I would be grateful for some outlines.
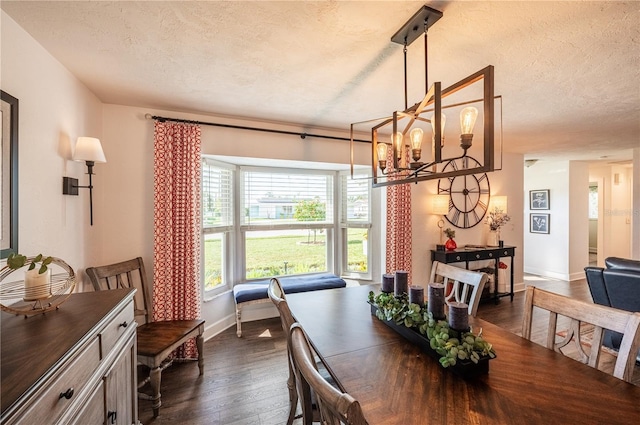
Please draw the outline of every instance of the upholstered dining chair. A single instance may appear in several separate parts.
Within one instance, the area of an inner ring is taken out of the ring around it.
[[[487,273],[478,272],[464,269],[436,261],[434,261],[431,268],[431,274],[429,282],[444,283],[446,292],[451,285],[450,293],[449,291],[445,298],[446,302],[454,300],[468,304],[468,313],[472,316],[476,315],[481,295],[488,278]]]
[[[599,364],[602,343],[605,329],[620,332],[623,336],[612,375],[626,381],[631,381],[637,355],[640,348],[640,312],[630,312],[574,299],[561,295],[542,290],[530,285],[526,289],[522,330],[523,338],[531,339],[531,333],[534,307],[549,311],[549,323],[546,338],[546,347],[555,351],[562,353],[561,349],[567,346],[573,341],[582,362],[596,368]],[[580,323],[586,323],[594,326],[592,343],[588,355],[584,350],[581,340]],[[564,316],[570,319],[570,324],[565,337],[560,341],[556,343],[558,315]]]
[[[319,423],[329,425],[364,425],[368,424],[361,409],[360,404],[350,395],[337,389],[326,381],[318,371],[311,346],[305,332],[299,323],[294,323],[291,327],[288,341],[292,358],[294,362],[294,370],[298,376],[298,380],[307,383],[313,391],[319,411]]]
[[[139,392],[139,397],[151,400],[154,417],[158,416],[161,403],[161,395],[160,391],[162,371],[173,362],[169,358],[172,352],[190,339],[195,338],[198,352],[199,375],[203,375],[204,367],[204,353],[203,346],[204,320],[185,320],[153,321],[151,294],[151,289],[147,282],[146,275],[142,258],[137,258],[109,265],[87,268],[86,272],[96,291],[132,287],[137,289],[134,300],[137,326],[137,357],[138,363],[148,367],[150,371],[147,377],[139,383],[138,388],[149,382],[153,394],[149,395]]]

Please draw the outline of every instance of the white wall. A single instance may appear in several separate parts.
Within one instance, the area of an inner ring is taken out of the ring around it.
[[[589,229],[588,214],[588,183],[595,180],[589,178],[588,165],[582,162],[572,161],[539,161],[534,165],[525,169],[524,189],[525,193],[524,209],[525,213],[524,241],[526,249],[524,263],[524,272],[564,280],[584,279],[584,268],[588,263],[588,233]],[[531,210],[529,203],[529,190],[550,189],[550,210]],[[530,233],[529,228],[530,213],[550,213],[550,234]]]
[[[19,99],[19,251],[27,256],[41,253],[61,258],[77,270],[84,267],[88,260],[85,247],[90,246],[95,239],[98,226],[89,227],[89,212],[88,191],[81,188],[79,196],[62,195],[62,176],[69,176],[81,179],[79,184],[88,184],[85,164],[70,161],[72,149],[78,136],[89,136],[102,137],[102,104],[94,95],[2,10],[1,15],[1,78],[0,83],[3,90]],[[100,197],[103,192],[97,179],[95,196]],[[94,169],[99,174],[103,171],[103,165],[99,163]]]

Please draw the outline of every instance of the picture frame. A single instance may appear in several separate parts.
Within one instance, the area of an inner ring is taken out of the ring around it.
[[[550,210],[550,195],[549,197],[550,192],[547,188],[543,190],[530,190],[530,210]]]
[[[530,233],[550,234],[550,214],[544,213],[530,213]]]
[[[3,91],[0,91],[0,119],[2,123],[2,129],[0,135],[0,149],[2,153],[2,162],[0,168],[0,196],[2,200],[2,207],[0,211],[0,258],[6,258],[11,253],[18,252],[18,99]]]

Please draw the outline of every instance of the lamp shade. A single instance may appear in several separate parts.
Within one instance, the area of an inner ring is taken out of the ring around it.
[[[507,196],[493,196],[490,201],[491,205],[490,211],[498,210],[500,212],[504,214],[507,214]]]
[[[431,213],[437,215],[444,215],[448,214],[449,210],[449,196],[445,195],[433,195],[432,198]]]
[[[99,139],[91,137],[78,137],[73,156],[73,160],[78,161],[90,161],[102,163],[106,163],[107,162]]]

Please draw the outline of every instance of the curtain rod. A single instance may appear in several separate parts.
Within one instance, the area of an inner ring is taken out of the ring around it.
[[[351,138],[315,134],[309,133],[305,133],[282,130],[269,129],[265,128],[242,126],[210,122],[165,117],[152,115],[150,113],[145,114],[145,118],[163,122],[169,121],[174,122],[194,124],[230,128],[235,129],[256,131],[273,133],[299,136],[302,140],[307,137],[311,137],[347,141],[351,141]],[[371,140],[357,139],[352,139],[357,142],[371,143]]]

